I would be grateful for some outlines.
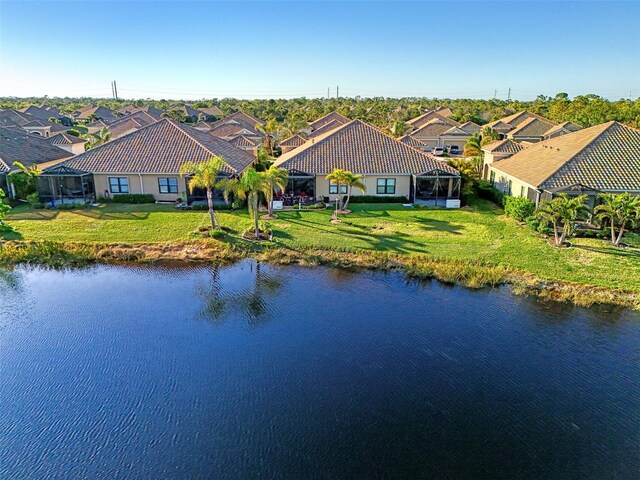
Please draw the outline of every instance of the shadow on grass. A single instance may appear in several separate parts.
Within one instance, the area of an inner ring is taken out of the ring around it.
[[[9,230],[7,231],[0,231],[0,239],[9,241],[14,240],[21,240],[25,237],[19,232],[14,230]]]
[[[113,212],[94,210],[72,210],[68,212],[82,216],[99,220],[146,220],[149,216],[149,212]]]
[[[582,245],[578,245],[574,244],[573,246],[574,248],[592,252],[627,258],[631,260],[640,260],[640,249],[630,248],[626,248],[615,247],[611,246],[601,247]]]
[[[7,216],[7,221],[28,220],[51,220],[55,219],[58,215],[60,211],[52,210],[31,210],[18,213],[14,213]]]
[[[448,221],[443,220],[439,220],[428,218],[413,217],[413,222],[420,225],[421,228],[426,231],[436,231],[445,232],[457,235],[461,235],[462,230],[464,230],[464,226],[452,223]]]

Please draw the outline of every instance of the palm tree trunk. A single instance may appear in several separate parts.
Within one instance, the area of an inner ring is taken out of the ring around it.
[[[339,206],[339,210],[343,210],[343,197],[341,191],[341,183],[339,182],[337,183],[338,187],[338,192]]]
[[[350,186],[348,187],[347,198],[345,204],[343,208],[346,210],[348,206],[349,203],[352,190],[352,187]]]
[[[614,220],[612,217],[611,222],[611,240],[612,244],[616,245],[616,238],[615,231]]]
[[[557,226],[556,222],[552,222],[554,231],[554,240],[555,246],[559,246],[559,244],[558,239],[559,241],[557,230]]]
[[[274,193],[272,188],[270,188],[267,193],[266,198],[268,205],[268,213],[269,217],[273,217],[272,206]]]
[[[257,193],[252,193],[253,217],[254,215],[254,228],[256,239],[259,239],[259,222],[258,218],[259,214],[258,206],[258,197]]]
[[[618,246],[620,242],[624,232],[624,229],[626,222],[622,222],[617,239],[615,240],[614,245]]]
[[[213,192],[212,188],[208,187],[207,188],[207,193],[208,211],[210,218],[212,230],[216,228],[216,221],[215,214],[213,206]]]

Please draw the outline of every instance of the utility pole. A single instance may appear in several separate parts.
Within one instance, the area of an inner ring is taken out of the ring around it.
[[[115,99],[115,93],[114,88],[113,81],[111,82],[112,98]]]
[[[511,87],[509,87],[508,92],[508,96],[507,100],[510,101],[511,89]]]
[[[497,89],[494,90],[494,95],[493,99],[496,99],[497,93]]]
[[[327,99],[330,99],[330,87],[328,87],[327,90]]]
[[[113,82],[115,95],[115,100],[118,100],[118,98],[117,85],[115,79]]]
[[[339,86],[337,86],[336,89],[336,99],[340,98],[339,97]]]

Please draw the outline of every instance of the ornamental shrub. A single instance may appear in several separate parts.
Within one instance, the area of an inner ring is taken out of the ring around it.
[[[117,194],[109,198],[103,197],[99,199],[101,202],[108,203],[131,204],[142,204],[155,203],[155,199],[154,195],[150,194]]]
[[[504,203],[504,208],[505,214],[519,221],[526,221],[527,218],[533,215],[535,208],[534,203],[523,197],[518,197],[506,196]]]

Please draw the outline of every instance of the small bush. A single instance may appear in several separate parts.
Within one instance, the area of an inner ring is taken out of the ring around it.
[[[42,203],[40,202],[39,193],[35,192],[30,194],[26,197],[27,202],[31,205],[32,208],[40,208],[42,207]]]
[[[505,214],[519,221],[526,221],[527,218],[533,215],[535,208],[534,203],[527,199],[522,197],[517,197],[507,196],[504,200],[504,208]]]
[[[66,133],[72,136],[78,137],[80,136],[80,132],[78,130],[74,129],[68,129]]]
[[[491,200],[499,206],[504,206],[505,195],[489,183],[489,182],[480,180],[475,187],[479,198]]]
[[[226,236],[226,232],[220,229],[213,229],[215,230],[210,230],[209,235],[214,239],[221,240]]]
[[[150,194],[118,194],[109,198],[103,197],[98,200],[105,203],[132,204],[144,204],[155,203],[155,199],[154,195]]]
[[[204,211],[208,211],[208,204],[204,203],[198,203],[196,204],[191,204],[192,210]],[[225,204],[215,204],[214,207],[214,211],[225,210],[230,210],[232,206]]]
[[[407,197],[403,196],[381,196],[361,195],[356,196],[352,196],[350,199],[350,203],[400,203],[404,203],[408,202]]]

